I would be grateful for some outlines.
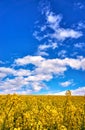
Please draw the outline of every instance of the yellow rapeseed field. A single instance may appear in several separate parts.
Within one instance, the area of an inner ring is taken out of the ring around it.
[[[85,96],[53,96],[49,95],[47,96],[41,95],[43,96],[25,95],[19,95],[15,94],[11,95],[10,94],[6,95],[0,95],[0,130],[85,130]]]

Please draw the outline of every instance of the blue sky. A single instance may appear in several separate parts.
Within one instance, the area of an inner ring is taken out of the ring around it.
[[[7,0],[9,1],[4,0],[0,0],[0,93],[3,94],[13,93],[24,94],[55,94],[53,95],[60,94],[65,94],[66,90],[71,90],[73,95],[85,95],[85,0],[58,0],[60,1],[52,0],[16,0]]]

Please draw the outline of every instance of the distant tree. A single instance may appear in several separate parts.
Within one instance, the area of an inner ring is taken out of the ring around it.
[[[71,96],[71,91],[69,90],[67,90],[65,94],[67,96]]]

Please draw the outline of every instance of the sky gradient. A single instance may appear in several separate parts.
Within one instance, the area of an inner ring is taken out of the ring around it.
[[[0,94],[16,93],[21,94],[46,94],[61,95],[65,94],[66,90],[71,90],[73,95],[85,95],[85,0],[58,0],[60,1],[52,0],[14,0],[1,0],[0,3]]]

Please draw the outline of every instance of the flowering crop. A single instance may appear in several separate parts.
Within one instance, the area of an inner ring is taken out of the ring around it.
[[[19,95],[15,94],[11,95],[10,94],[6,95],[0,95],[0,130],[85,130],[85,97],[83,96],[69,96],[71,97],[65,96],[53,96],[47,95],[49,96],[45,96]]]

